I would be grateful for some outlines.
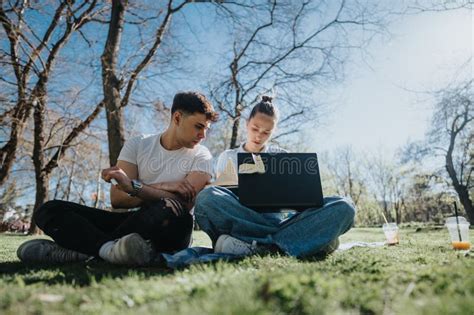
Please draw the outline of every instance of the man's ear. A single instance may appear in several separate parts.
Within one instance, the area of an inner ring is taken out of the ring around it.
[[[172,118],[172,122],[173,120],[174,124],[178,126],[180,123],[182,119],[182,113],[179,111],[175,111],[177,112],[173,113]]]

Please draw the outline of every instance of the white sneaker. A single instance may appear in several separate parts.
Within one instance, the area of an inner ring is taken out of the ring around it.
[[[124,265],[138,265],[140,266],[148,264],[151,260],[153,251],[151,245],[146,241],[137,233],[132,233],[122,237],[119,239],[105,243],[101,248],[99,252],[99,256],[106,261],[110,263]]]
[[[80,253],[76,251],[64,248],[60,246],[56,243],[50,240],[44,239],[36,239],[27,241],[20,245],[17,251],[17,256],[22,262],[31,263],[58,263],[79,262],[88,260],[90,256]]]
[[[250,244],[228,235],[222,234],[217,240],[214,249],[214,253],[223,253],[239,255],[250,255],[256,253],[257,247],[256,241],[254,241]]]

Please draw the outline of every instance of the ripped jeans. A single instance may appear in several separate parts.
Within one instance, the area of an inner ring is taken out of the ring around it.
[[[58,200],[53,200],[45,203],[34,214],[33,219],[40,228],[60,246],[93,256],[98,256],[99,249],[104,243],[131,233],[138,233],[145,239],[150,241],[156,251],[161,252],[174,252],[186,248],[190,245],[193,226],[193,216],[187,213],[176,216],[163,199],[141,207],[139,210],[120,213],[102,210],[70,202]]]

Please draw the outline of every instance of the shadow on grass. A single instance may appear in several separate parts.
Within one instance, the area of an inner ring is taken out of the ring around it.
[[[99,282],[103,279],[134,277],[145,278],[155,276],[163,276],[174,273],[174,271],[160,265],[145,267],[128,267],[112,265],[102,261],[97,260],[93,260],[85,263],[75,263],[59,265],[57,264],[28,264],[20,262],[6,262],[0,263],[0,279],[4,282],[18,282],[20,278],[23,283],[27,285],[38,283],[43,283],[47,285],[64,284],[80,286],[88,286],[94,283]]]
[[[11,262],[4,262],[0,263],[0,282],[10,282],[16,283],[20,281],[26,285],[41,283],[48,285],[65,284],[79,286],[89,286],[94,283],[98,283],[103,279],[122,279],[132,277],[144,278],[170,275],[184,270],[188,268],[192,265],[205,267],[210,266],[214,266],[223,262],[231,264],[238,263],[248,257],[244,256],[230,260],[225,259],[180,266],[173,269],[167,267],[163,261],[145,267],[121,266],[110,264],[99,259],[94,259],[88,262],[61,264],[29,263],[24,263],[19,261]]]

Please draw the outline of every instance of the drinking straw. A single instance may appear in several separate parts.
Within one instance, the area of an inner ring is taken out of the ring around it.
[[[382,211],[381,215],[382,213],[383,218],[388,225],[388,222],[384,214],[383,213]]]
[[[457,230],[460,242],[462,242],[462,239],[460,231],[458,215],[457,203],[455,201],[454,203],[455,213],[457,228]]]

